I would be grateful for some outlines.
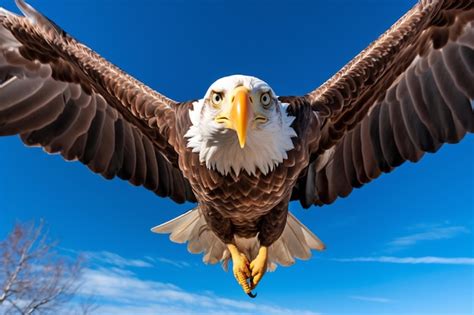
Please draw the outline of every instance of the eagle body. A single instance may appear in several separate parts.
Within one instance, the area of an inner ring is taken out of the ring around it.
[[[296,200],[305,208],[328,205],[408,161],[417,162],[427,153],[434,153],[445,143],[457,143],[474,130],[474,0],[421,0],[388,30],[321,86],[302,96],[278,96],[269,84],[255,77],[238,75],[221,78],[212,84],[202,98],[189,102],[177,102],[146,86],[79,42],[22,0],[15,0],[24,17],[0,8],[0,136],[18,135],[27,146],[37,146],[52,154],[59,154],[69,161],[79,161],[108,180],[117,177],[179,203],[194,202],[197,206],[183,215],[153,228],[154,232],[170,234],[170,240],[186,244],[190,252],[203,254],[205,263],[232,262],[234,275],[246,293],[250,294],[267,270],[274,270],[277,264],[287,266],[295,263],[295,259],[310,259],[312,249],[323,250],[323,243],[288,211],[288,203]]]
[[[178,114],[179,119],[176,124],[176,137],[175,144],[177,152],[185,152],[179,156],[179,167],[192,186],[201,211],[213,230],[224,241],[230,242],[234,234],[246,238],[254,237],[266,223],[271,225],[267,233],[259,234],[260,242],[270,245],[279,237],[285,225],[289,200],[294,186],[302,171],[306,169],[309,162],[311,146],[315,144],[314,137],[308,137],[306,133],[317,127],[318,121],[307,107],[302,106],[299,113],[292,112],[288,114],[298,118],[292,124],[297,136],[292,138],[294,149],[288,152],[288,157],[271,171],[264,175],[259,169],[254,175],[243,171],[237,175],[233,172],[226,175],[221,174],[216,170],[207,168],[199,159],[199,155],[187,146],[185,135],[189,130],[191,123],[188,112],[192,106],[192,102],[180,106]]]

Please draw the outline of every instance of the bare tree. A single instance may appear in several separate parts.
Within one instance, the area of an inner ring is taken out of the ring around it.
[[[24,315],[57,313],[65,304],[73,299],[79,288],[82,266],[80,258],[74,260],[62,257],[54,250],[56,243],[50,241],[42,223],[37,226],[30,224],[17,224],[4,241],[0,242],[0,310],[5,314],[19,314]],[[83,315],[90,312],[93,308],[80,306],[84,309]]]

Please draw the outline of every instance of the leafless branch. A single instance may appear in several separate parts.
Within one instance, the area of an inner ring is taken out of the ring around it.
[[[17,224],[5,240],[0,243],[0,310],[7,314],[21,314],[21,315],[58,313],[61,308],[73,299],[78,291],[82,269],[82,260],[78,258],[74,260],[63,257],[53,250],[57,243],[50,241],[43,222],[38,225],[30,224]],[[80,306],[83,314],[91,314],[93,307]]]

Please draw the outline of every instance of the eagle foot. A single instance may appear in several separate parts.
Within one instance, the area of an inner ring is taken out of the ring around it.
[[[232,258],[233,262],[233,270],[234,276],[239,284],[243,289],[246,294],[252,293],[251,292],[250,284],[248,281],[249,277],[250,279],[250,274],[249,263],[247,258],[244,254],[240,254],[237,256]]]
[[[260,247],[259,252],[256,258],[250,263],[251,277],[251,289],[253,290],[258,284],[261,280],[266,271],[267,267],[268,252],[268,248],[264,246]]]
[[[257,296],[251,292],[252,279],[251,276],[251,272],[249,268],[250,264],[247,258],[244,254],[239,252],[236,246],[232,244],[228,244],[227,246],[231,254],[233,265],[233,273],[235,278],[246,294],[253,298]]]

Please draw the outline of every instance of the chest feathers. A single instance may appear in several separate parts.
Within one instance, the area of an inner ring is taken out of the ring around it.
[[[185,136],[187,140],[187,147],[199,155],[200,162],[205,164],[207,168],[215,170],[224,175],[234,172],[237,176],[241,171],[245,171],[250,175],[255,175],[258,168],[264,176],[271,171],[288,157],[287,152],[294,148],[292,138],[298,136],[291,125],[295,118],[286,113],[287,104],[281,104],[281,110],[279,115],[262,126],[248,130],[246,146],[241,149],[235,130],[223,129],[206,110],[203,99],[193,103],[193,108],[189,112],[192,124]]]

